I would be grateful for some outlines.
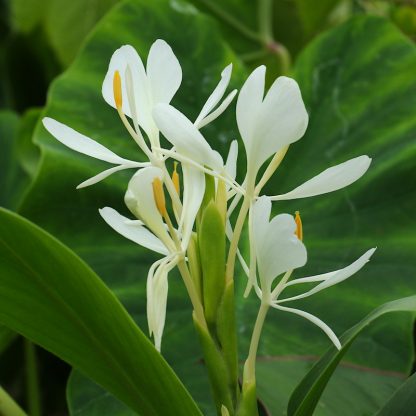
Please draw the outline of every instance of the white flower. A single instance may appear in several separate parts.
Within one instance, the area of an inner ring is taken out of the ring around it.
[[[156,347],[160,350],[161,339],[165,322],[168,287],[168,274],[185,256],[195,219],[203,197],[205,188],[205,181],[204,176],[201,172],[190,167],[184,166],[184,184],[183,207],[178,229],[174,229],[169,222],[165,221],[156,202],[153,185],[156,179],[163,183],[163,171],[156,167],[147,167],[140,170],[131,178],[125,197],[125,203],[137,219],[131,220],[123,216],[113,209],[106,207],[100,210],[100,214],[110,227],[126,238],[140,245],[163,255],[162,259],[157,260],[150,268],[147,281],[147,312],[150,335],[154,336]]]
[[[113,81],[116,70],[120,74],[122,95],[122,112],[131,118],[135,126],[140,126],[146,133],[152,145],[159,145],[159,133],[152,116],[153,107],[159,103],[169,103],[179,88],[182,80],[182,70],[178,60],[170,47],[165,41],[158,39],[152,45],[148,55],[146,69],[136,50],[131,45],[125,45],[114,52],[110,61],[109,67],[102,86],[102,94],[107,103],[116,108],[113,90]]]
[[[246,191],[244,197],[246,202],[243,206],[251,211],[253,203],[257,198],[262,188],[277,168],[284,157],[290,144],[296,142],[304,135],[308,122],[308,115],[303,102],[299,87],[295,80],[285,77],[277,77],[264,98],[265,78],[265,66],[260,66],[251,73],[242,88],[238,97],[236,110],[238,127],[245,146],[247,157],[247,170],[246,177],[242,186]],[[284,194],[272,196],[273,201],[294,199],[319,195],[338,190],[349,185],[360,178],[368,170],[371,160],[368,156],[363,155],[327,169],[318,175],[291,191]],[[248,271],[249,282],[245,293],[248,294],[254,279],[254,260],[252,255],[249,269],[242,260],[243,269]],[[231,215],[242,195],[237,194],[229,207],[228,214]],[[257,177],[260,167],[274,155],[260,180]],[[253,248],[252,235],[252,228],[250,225],[250,247]]]
[[[295,220],[291,215],[285,214],[276,215],[270,222],[271,206],[270,198],[262,196],[254,204],[252,210],[252,225],[253,240],[255,251],[254,255],[257,266],[260,284],[253,282],[257,294],[261,300],[276,309],[293,313],[308,319],[323,330],[339,350],[342,346],[334,333],[323,321],[307,312],[297,309],[282,306],[282,303],[298,300],[312,295],[320,291],[343,281],[357,272],[367,263],[374,252],[375,248],[369,250],[353,263],[342,269],[319,275],[288,281],[294,269],[301,267],[306,264],[307,258],[306,248],[296,234],[298,230]],[[286,298],[278,299],[282,292],[288,287],[295,284],[321,282],[313,288],[302,294]],[[282,276],[279,282],[273,287],[274,281],[278,276]]]
[[[294,80],[283,76],[276,79],[264,98],[265,76],[265,66],[260,66],[252,72],[244,84],[238,96],[236,111],[238,127],[247,153],[247,182],[253,186],[259,169],[267,159],[290,144],[298,140],[304,135],[308,122],[308,115],[305,108],[298,85]]]

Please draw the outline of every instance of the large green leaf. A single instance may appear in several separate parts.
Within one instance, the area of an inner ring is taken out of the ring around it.
[[[413,374],[397,391],[390,399],[387,403],[375,416],[394,416],[398,415],[403,416],[411,416],[414,414],[416,407],[416,374]]]
[[[412,139],[416,121],[414,111],[416,97],[413,70],[415,63],[415,47],[392,26],[380,19],[356,19],[321,37],[303,53],[296,66],[295,76],[299,80],[310,115],[310,125],[306,137],[291,148],[287,159],[266,191],[270,194],[288,190],[332,164],[365,152],[374,157],[374,164],[367,177],[347,190],[309,200],[280,204],[277,209],[290,211],[300,208],[305,224],[305,235],[310,261],[303,274],[317,273],[342,267],[371,246],[380,246],[373,261],[355,278],[299,304],[326,320],[339,333],[350,327],[380,303],[414,293],[414,240],[408,231],[412,226],[412,197],[415,148]],[[184,82],[173,104],[194,118],[219,77],[220,70],[231,61],[235,62],[234,85],[241,85],[243,71],[232,53],[223,44],[214,23],[181,1],[128,1],[116,8],[99,24],[75,63],[51,88],[46,114],[98,140],[118,153],[132,158],[137,150],[120,123],[115,112],[105,104],[100,95],[101,84],[111,53],[122,44],[132,43],[144,57],[152,42],[160,36],[172,45],[183,66]],[[42,148],[43,156],[36,180],[22,207],[24,214],[58,236],[87,261],[104,279],[138,322],[145,328],[145,277],[149,266],[155,257],[109,230],[97,215],[97,209],[105,205],[124,210],[122,199],[129,172],[121,173],[89,189],[75,191],[74,186],[105,167],[102,163],[75,154],[51,138],[39,124],[34,137]],[[190,322],[190,309],[180,281],[173,275],[170,279],[167,323],[162,349],[165,356],[209,413],[209,402],[199,350]],[[404,373],[409,370],[413,356],[411,339],[412,321],[408,316],[381,320],[360,337],[347,356],[353,364]],[[328,342],[318,329],[296,317],[272,311],[269,315],[260,348],[260,357],[315,356],[326,350]],[[245,356],[258,302],[254,296],[244,301],[239,295],[238,305],[241,358]],[[203,133],[224,152],[227,143],[238,135],[231,110]],[[272,384],[260,383],[259,392],[268,408],[274,408]],[[385,383],[380,379],[384,394],[391,394],[398,383]],[[300,379],[302,375],[285,366],[281,371]],[[362,407],[376,409],[381,402],[372,402],[370,393],[369,404]],[[240,295],[245,280],[237,278]],[[259,380],[268,368],[259,366]],[[351,390],[345,389],[344,396],[351,396]]]
[[[73,0],[69,2],[65,0],[51,0],[43,2],[39,2],[39,0],[11,0],[11,22],[15,30],[25,33],[30,33],[37,29],[41,28],[46,34],[50,44],[62,64],[66,66],[73,60],[80,46],[87,35],[97,22],[118,0]]]
[[[339,363],[353,342],[363,329],[374,321],[374,320],[387,313],[402,311],[416,312],[416,296],[412,296],[385,304],[378,308],[340,337],[342,348],[338,351],[333,345],[308,373],[293,393],[290,399],[288,407],[288,416],[307,416],[313,413],[324,390],[328,382]]]
[[[57,240],[28,221],[9,211],[0,208],[0,322],[51,351],[98,382],[140,414],[147,415],[197,415],[201,414],[187,391],[165,361],[136,325],[117,299],[88,266],[71,251]]]

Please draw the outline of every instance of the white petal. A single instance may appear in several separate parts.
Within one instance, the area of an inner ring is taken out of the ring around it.
[[[221,171],[223,166],[223,162],[219,153],[213,150],[199,131],[189,119],[175,108],[167,104],[158,104],[153,111],[153,116],[158,127],[167,139],[175,148],[177,152],[193,160],[202,165],[205,165],[217,171]]]
[[[307,257],[306,249],[302,242],[295,236],[296,224],[293,217],[288,214],[282,214],[275,216],[270,223],[269,218],[271,210],[271,203],[268,197],[260,197],[252,207],[253,235],[249,237],[254,239],[253,243],[256,253],[259,275],[263,286],[262,290],[271,290],[271,286],[274,279],[279,275],[290,270],[301,267],[306,263]]]
[[[149,115],[151,111],[149,94],[150,94],[146,73],[142,62],[136,50],[131,45],[124,45],[115,51],[112,56],[110,61],[108,70],[104,79],[102,87],[102,93],[105,101],[115,109],[113,86],[113,80],[115,71],[119,71],[122,87],[122,111],[131,118],[132,114],[129,103],[129,96],[127,89],[127,83],[125,78],[127,66],[130,68],[132,80],[132,87],[133,91],[128,91],[134,97],[136,110],[141,124],[145,130],[149,123]]]
[[[285,194],[271,197],[272,200],[284,200],[295,199],[314,196],[332,192],[345,187],[351,184],[360,178],[366,172],[369,167],[372,159],[365,155],[363,155],[349,160],[338,165],[329,168],[319,174],[293,190]]]
[[[199,130],[200,129],[213,121],[221,115],[228,107],[231,103],[237,93],[237,89],[230,92],[230,93],[222,102],[216,109],[209,114],[197,124],[195,123]]]
[[[253,155],[253,162],[258,168],[270,157],[279,150],[288,145],[300,139],[304,134],[306,130],[308,122],[308,116],[302,98],[299,87],[295,80],[283,76],[276,79],[276,80],[270,88],[262,104],[256,120],[256,128],[254,134],[255,140],[255,144],[252,149]]]
[[[142,225],[132,221],[118,213],[117,211],[109,207],[106,207],[99,210],[100,214],[107,224],[117,232],[126,238],[138,244],[151,250],[167,256],[168,251],[164,244],[153,234]]]
[[[134,215],[143,221],[150,230],[170,249],[174,250],[174,245],[168,234],[164,223],[155,203],[152,184],[154,179],[157,177],[163,182],[163,173],[161,169],[156,167],[148,167],[140,170],[132,177],[128,185],[128,189],[125,196],[125,201],[127,206]]]
[[[278,309],[298,315],[308,320],[322,329],[334,344],[339,351],[342,347],[340,342],[338,338],[329,326],[321,320],[315,316],[311,314],[301,310],[280,306],[281,305],[272,304],[271,307]]]
[[[150,85],[154,105],[160,103],[169,103],[179,88],[182,80],[182,70],[179,62],[169,45],[164,41],[158,38],[152,45],[150,49],[147,61],[147,74]]]
[[[232,69],[232,64],[230,64],[221,72],[221,79],[214,90],[211,94],[206,102],[197,118],[194,123],[198,128],[200,128],[199,124],[213,109],[219,102],[222,98],[229,83],[231,77]]]
[[[138,168],[150,166],[150,163],[141,163],[137,162],[139,163],[128,165],[121,165],[113,167],[102,172],[90,178],[79,184],[76,188],[79,189],[87,187],[95,184],[103,180],[108,177],[115,172],[127,169],[134,168]]]
[[[249,268],[242,255],[239,249],[237,247],[237,256],[241,265],[243,270],[247,276],[248,278],[249,274]],[[233,232],[229,218],[227,218],[226,223],[226,235],[229,241],[231,242],[233,234]]]
[[[177,258],[172,259],[166,258],[157,268],[153,275],[149,272],[147,284],[147,313],[150,333],[153,334],[156,349],[160,352],[161,350],[161,342],[165,323],[168,292],[168,274],[177,263]]]
[[[236,110],[237,124],[245,146],[248,158],[249,158],[252,150],[255,130],[257,126],[257,120],[261,105],[263,100],[265,80],[265,73],[266,69],[264,65],[262,65],[254,70],[250,75],[242,87],[237,100]]]
[[[42,121],[46,129],[60,142],[71,149],[91,157],[111,163],[116,164],[135,163],[135,162],[122,158],[111,151],[104,146],[60,122],[46,116]]]
[[[342,269],[321,275],[313,276],[305,278],[295,280],[291,282],[292,284],[313,282],[318,281],[322,281],[322,282],[307,292],[299,295],[276,301],[280,303],[301,299],[310,296],[322,290],[339,283],[345,280],[359,271],[369,260],[371,256],[372,256],[376,249],[372,248],[365,253],[358,259],[354,262],[348,266]],[[289,284],[285,285],[289,287]]]
[[[238,148],[238,144],[237,140],[233,140],[231,143],[225,165],[225,170],[231,179],[235,180],[236,176],[237,168]]]
[[[195,219],[202,202],[205,190],[205,178],[204,173],[186,164],[182,164],[183,180],[184,190],[182,216],[180,220],[180,228],[182,236],[182,249],[186,250],[190,239]]]

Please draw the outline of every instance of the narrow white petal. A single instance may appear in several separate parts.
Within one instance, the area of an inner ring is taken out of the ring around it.
[[[217,171],[221,171],[223,166],[223,162],[221,157],[218,152],[214,151],[193,123],[183,114],[173,107],[167,104],[158,104],[153,111],[154,118],[157,125],[166,138],[175,148],[177,152],[203,165],[205,165]]]
[[[186,251],[191,235],[195,219],[202,202],[205,190],[205,177],[203,173],[197,169],[186,164],[182,164],[183,180],[184,190],[182,215],[179,228],[182,235],[182,249]]]
[[[287,77],[278,77],[270,88],[262,104],[256,120],[256,129],[254,133],[255,141],[252,149],[253,155],[253,162],[259,168],[265,161],[279,150],[288,145],[300,139],[304,134],[306,130],[308,122],[308,115],[301,94],[299,87],[295,80]]]
[[[271,197],[272,200],[285,200],[302,198],[314,196],[332,192],[345,187],[351,184],[360,178],[368,169],[372,159],[365,155],[363,155],[349,160],[338,165],[329,168],[319,174],[293,190],[285,194]]]
[[[330,339],[338,350],[342,348],[341,344],[338,338],[329,326],[321,320],[315,316],[307,312],[300,310],[292,308],[285,307],[275,304],[270,305],[274,308],[284,311],[296,314],[308,320],[319,327]]]
[[[76,188],[79,189],[87,187],[95,184],[103,180],[108,177],[115,172],[127,169],[134,168],[140,168],[150,166],[150,163],[139,163],[128,165],[121,165],[113,167],[102,172],[90,178],[79,184]]]
[[[99,143],[58,121],[48,117],[44,117],[42,121],[44,126],[48,131],[51,134],[60,142],[71,149],[88,156],[114,164],[136,163],[135,162],[122,158]]]
[[[152,45],[150,49],[147,61],[147,74],[152,94],[153,102],[154,105],[158,103],[169,103],[179,88],[182,80],[182,70],[178,60],[171,48],[165,41],[158,39]]]
[[[153,314],[152,321],[153,328],[152,329],[156,349],[160,352],[161,350],[161,343],[166,317],[166,313],[168,293],[168,274],[178,262],[176,258],[172,260],[168,259],[159,266],[156,271],[151,282],[152,288],[152,295],[151,299],[153,303],[148,309]]]
[[[221,79],[213,91],[204,105],[200,113],[194,123],[197,127],[201,127],[199,124],[214,108],[219,102],[222,98],[229,83],[231,77],[232,69],[232,64],[230,64],[221,72]]]
[[[247,276],[248,278],[249,274],[249,268],[242,255],[239,249],[237,247],[237,256],[241,265],[243,270]],[[233,234],[233,232],[229,218],[230,217],[227,217],[226,224],[226,235],[229,241],[231,242]]]
[[[302,294],[288,298],[277,301],[279,303],[281,303],[300,299],[311,296],[316,293],[329,287],[339,283],[345,280],[359,271],[369,260],[371,256],[372,256],[376,249],[372,248],[365,253],[358,259],[354,262],[348,266],[342,269],[329,273],[322,275],[307,277],[309,278],[297,279],[303,281],[302,283],[306,282],[310,282],[322,280],[322,277],[325,276],[325,280],[310,290]],[[296,279],[294,282],[299,283]]]
[[[238,146],[238,144],[237,140],[233,140],[230,145],[230,146],[227,158],[225,165],[225,170],[229,177],[233,180],[235,180],[237,171]],[[229,188],[230,187],[227,187],[227,192]]]
[[[128,189],[125,196],[125,200],[126,204],[130,210],[137,218],[141,219],[152,232],[170,249],[174,249],[174,245],[168,234],[164,223],[155,203],[152,184],[155,178],[159,178],[163,182],[163,174],[162,170],[156,167],[148,167],[140,170],[132,177],[128,185]]]
[[[237,93],[237,90],[233,90],[221,103],[216,109],[209,114],[197,124],[196,122],[195,125],[200,129],[213,121],[221,115],[228,107],[231,103]]]
[[[254,145],[253,141],[254,137],[254,133],[257,127],[258,114],[263,100],[265,80],[265,73],[266,69],[264,65],[262,65],[254,70],[250,75],[242,87],[237,100],[236,112],[238,128],[242,137],[246,150],[248,159]]]
[[[154,276],[159,266],[167,262],[169,257],[165,257],[160,259],[153,263],[149,269],[147,280],[146,290],[147,310],[147,318],[149,331],[149,335],[152,336],[155,326],[156,326],[154,309],[155,305],[154,288]]]
[[[121,215],[115,210],[109,207],[106,207],[99,210],[101,216],[111,228],[126,238],[136,243],[153,251],[166,255],[169,253],[167,249],[160,239],[159,239],[141,224],[138,224]]]

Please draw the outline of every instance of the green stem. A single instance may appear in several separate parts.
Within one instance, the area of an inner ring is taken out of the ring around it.
[[[262,49],[255,51],[243,54],[240,54],[240,58],[246,63],[247,63],[260,60],[267,57],[269,53],[266,49],[262,48]]]
[[[178,268],[180,272],[192,304],[195,313],[195,317],[197,321],[204,329],[208,330],[207,324],[205,319],[203,307],[197,291],[194,284],[192,277],[186,264],[185,260],[181,260],[178,264]]]
[[[261,42],[261,36],[243,24],[237,19],[233,16],[229,14],[214,2],[210,0],[199,0],[200,4],[201,3],[207,8],[214,14],[236,30],[238,31],[249,39],[254,41]]]
[[[266,45],[272,42],[274,38],[272,25],[273,19],[273,0],[259,0],[258,6],[258,10],[259,28],[260,35]]]
[[[0,387],[0,416],[28,416],[3,388]]]
[[[234,276],[235,263],[238,246],[238,244],[248,210],[249,210],[251,198],[246,194],[243,201],[234,229],[233,235],[230,244],[226,267],[226,282],[229,282],[233,280]]]
[[[35,346],[30,340],[24,339],[24,348],[26,371],[26,390],[29,413],[32,416],[40,416],[42,412],[41,411],[41,401],[39,385],[39,380],[38,369]]]
[[[244,385],[248,385],[255,384],[255,366],[258,347],[263,325],[269,309],[269,304],[264,302],[261,303],[253,331],[253,332],[250,344],[249,353],[246,361],[244,366],[243,385],[244,390]]]

